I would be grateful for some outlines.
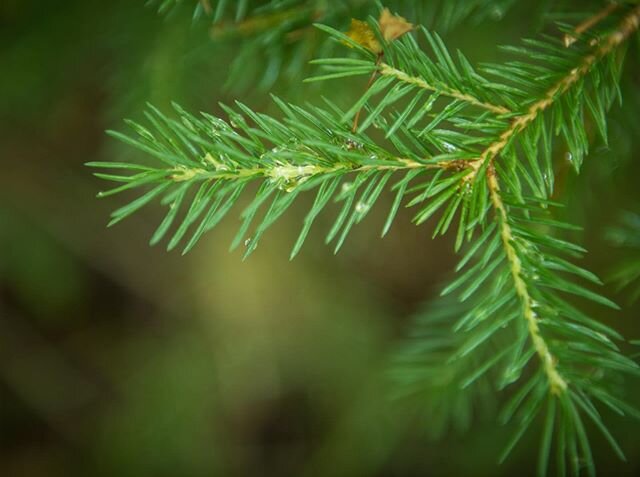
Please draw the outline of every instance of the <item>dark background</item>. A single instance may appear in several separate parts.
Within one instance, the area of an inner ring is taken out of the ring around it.
[[[259,111],[275,111],[266,93],[255,88],[239,92],[222,88],[237,46],[209,42],[205,26],[191,24],[188,11],[167,18],[135,1],[39,1],[3,0],[0,11],[0,475],[28,477],[90,475],[177,476],[224,475],[255,476],[532,475],[539,441],[534,431],[523,441],[505,464],[497,466],[497,457],[510,433],[489,415],[479,415],[467,434],[449,433],[436,442],[428,438],[429,422],[390,396],[390,385],[381,373],[424,303],[437,294],[456,262],[449,237],[431,240],[432,226],[414,227],[410,211],[401,211],[388,237],[378,239],[391,197],[386,196],[336,257],[322,241],[332,217],[320,220],[296,261],[287,260],[309,202],[302,201],[273,228],[247,262],[227,250],[238,224],[239,209],[185,257],[146,244],[162,216],[159,207],[148,207],[116,227],[106,230],[109,212],[126,198],[95,199],[96,193],[105,186],[83,164],[88,161],[133,159],[139,156],[105,136],[105,128],[122,129],[122,117],[140,118],[147,100],[168,112],[173,99],[189,109],[220,113],[217,102],[240,98]],[[627,252],[613,249],[602,237],[620,209],[638,210],[638,120],[638,48],[629,51],[625,73],[630,108],[615,106],[610,120],[611,151],[596,143],[579,180],[560,160],[558,197],[570,205],[564,213],[586,229],[580,240],[591,250],[584,264],[605,278]],[[458,27],[444,36],[449,46],[462,48],[473,61],[500,59],[496,46],[535,33],[525,1],[523,7],[480,25]],[[630,461],[620,464],[595,431],[591,433],[600,475],[636,475],[640,470],[638,424],[607,416]],[[270,90],[291,100],[312,100],[325,93],[345,105],[364,89],[361,80],[314,87],[283,79]],[[603,292],[626,306],[621,313],[590,311],[631,338],[639,337],[638,306],[626,304],[624,295],[608,284]],[[639,397],[636,384],[629,391]]]

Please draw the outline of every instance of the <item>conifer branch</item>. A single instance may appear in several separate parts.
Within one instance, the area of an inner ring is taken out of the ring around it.
[[[198,186],[198,191],[180,226],[169,243],[168,249],[175,248],[197,219],[201,222],[185,247],[185,252],[191,249],[203,233],[215,226],[236,202],[248,183],[259,182],[261,188],[242,215],[245,220],[233,242],[234,248],[245,239],[248,229],[260,208],[270,196],[275,196],[274,203],[250,240],[245,256],[255,250],[261,235],[289,207],[300,192],[318,188],[318,200],[310,212],[292,255],[297,254],[315,217],[332,197],[344,206],[326,240],[337,239],[336,251],[341,247],[351,227],[363,219],[380,195],[387,181],[396,173],[406,172],[406,177],[393,187],[399,192],[384,229],[388,230],[405,194],[420,191],[411,204],[422,204],[433,195],[426,185],[410,188],[411,181],[432,170],[453,174],[432,189],[436,192],[446,191],[449,198],[457,189],[457,179],[465,174],[455,162],[409,153],[403,156],[378,146],[365,135],[354,135],[339,117],[343,113],[330,103],[331,111],[314,108],[307,110],[274,99],[287,116],[285,123],[257,112],[238,102],[238,108],[242,113],[223,105],[229,116],[229,122],[208,115],[198,118],[187,113],[175,104],[181,121],[169,118],[152,106],[146,115],[155,131],[133,122],[127,122],[139,137],[132,137],[110,130],[111,135],[153,156],[163,164],[160,168],[118,163],[88,163],[93,167],[131,171],[130,176],[96,173],[97,177],[124,184],[98,195],[104,197],[151,184],[155,187],[135,201],[115,211],[110,225],[117,223],[160,195],[166,194],[162,202],[171,205],[167,216],[152,238],[154,245],[166,235],[190,189]],[[417,216],[424,220],[436,210],[429,203]],[[350,175],[355,176],[353,183],[343,183],[341,189],[336,188],[340,181]],[[208,206],[211,210],[201,218]]]
[[[556,368],[556,359],[551,353],[545,340],[541,335],[537,316],[533,308],[533,302],[526,283],[522,276],[522,266],[521,261],[513,245],[514,237],[509,222],[507,210],[501,198],[499,185],[495,171],[491,166],[488,170],[488,185],[492,203],[498,217],[501,239],[508,261],[516,292],[522,304],[522,314],[526,321],[528,331],[536,351],[542,363],[550,385],[550,391],[554,394],[559,394],[567,389],[567,384]]]
[[[622,339],[618,333],[581,312],[563,297],[567,293],[616,310],[618,305],[581,284],[581,280],[600,286],[599,278],[565,258],[580,258],[585,250],[549,231],[576,230],[572,225],[556,220],[548,210],[560,205],[547,199],[553,191],[553,136],[563,136],[577,170],[590,145],[584,118],[586,110],[606,142],[606,111],[618,95],[619,65],[612,54],[639,28],[640,6],[626,6],[619,24],[595,42],[577,41],[567,49],[560,39],[524,40],[525,47],[504,47],[527,59],[482,67],[483,77],[461,53],[454,59],[439,36],[421,28],[421,37],[430,47],[426,53],[413,36],[387,37],[372,22],[366,45],[328,26],[318,26],[340,43],[350,46],[363,57],[325,58],[313,61],[328,72],[309,80],[324,80],[369,75],[367,91],[345,112],[326,99],[326,110],[312,105],[300,107],[275,99],[285,118],[258,113],[238,102],[236,109],[223,106],[229,121],[204,114],[197,118],[177,107],[177,121],[152,108],[147,116],[153,130],[131,122],[136,138],[113,132],[116,137],[157,159],[161,164],[146,166],[118,163],[90,163],[94,167],[126,170],[131,175],[95,174],[104,179],[124,183],[104,195],[152,185],[142,196],[112,213],[115,224],[157,197],[170,209],[151,240],[155,244],[167,234],[185,202],[190,202],[167,248],[176,247],[192,225],[196,227],[184,249],[185,253],[226,215],[251,182],[257,186],[241,216],[242,223],[231,247],[245,241],[246,255],[253,251],[264,232],[291,206],[300,193],[316,189],[316,195],[290,256],[296,256],[317,216],[333,201],[341,207],[326,239],[341,247],[353,226],[365,217],[396,173],[404,176],[389,188],[396,195],[382,233],[389,229],[401,204],[418,208],[413,221],[419,225],[440,212],[434,235],[456,228],[455,249],[465,251],[455,271],[460,273],[442,292],[443,296],[456,292],[461,311],[444,346],[426,342],[426,348],[449,353],[446,364],[456,364],[455,373],[440,373],[433,362],[427,372],[440,377],[444,386],[456,384],[455,391],[471,389],[490,378],[500,390],[518,382],[519,388],[502,411],[502,422],[517,422],[517,431],[503,454],[504,459],[541,412],[546,410],[540,457],[540,473],[546,472],[552,441],[558,446],[558,469],[582,460],[592,474],[594,467],[582,418],[590,419],[622,458],[622,451],[601,420],[595,401],[621,414],[637,416],[637,411],[614,394],[612,387],[622,375],[640,376],[640,367],[621,353],[615,342]],[[378,129],[374,139],[368,135],[370,126]],[[361,123],[360,111],[368,112]],[[487,79],[499,75],[500,82]]]
[[[521,132],[555,101],[589,71],[596,62],[611,52],[628,38],[638,27],[640,19],[640,5],[631,11],[622,21],[617,29],[612,32],[595,52],[585,57],[580,66],[572,70],[546,93],[543,98],[531,105],[526,113],[515,118],[508,129],[500,136],[499,140],[491,144],[471,165],[473,172],[464,179],[472,181],[479,170],[485,170],[487,175],[487,183],[492,203],[498,218],[503,246],[510,266],[516,292],[522,304],[522,312],[527,323],[529,334],[542,363],[550,385],[550,391],[554,394],[559,394],[567,390],[567,383],[557,370],[556,359],[551,353],[541,333],[537,322],[538,318],[532,307],[532,300],[526,284],[521,275],[522,271],[521,261],[512,244],[514,238],[509,224],[508,213],[501,197],[498,179],[492,163],[515,135]]]
[[[337,173],[386,172],[384,171],[395,172],[417,169],[421,170],[438,169],[445,170],[451,168],[451,164],[446,162],[438,163],[423,163],[408,159],[397,157],[391,157],[388,164],[376,164],[354,165],[346,163],[340,163],[330,167],[319,165],[295,165],[282,162],[267,165],[263,165],[226,172],[208,170],[198,167],[177,166],[167,170],[167,178],[175,182],[184,182],[194,180],[218,180],[233,181],[247,179],[256,179],[260,178],[286,182],[296,179],[306,179],[319,175],[325,175]],[[220,167],[219,163],[209,154],[202,158],[204,162]],[[322,160],[322,156],[316,156],[318,161]]]
[[[473,180],[475,176],[482,166],[492,162],[502,152],[512,139],[535,121],[537,117],[556,102],[562,94],[566,92],[591,70],[595,63],[614,51],[619,46],[623,43],[637,30],[640,23],[640,6],[635,6],[624,18],[617,29],[610,33],[602,43],[590,54],[585,57],[579,66],[573,69],[546,92],[544,96],[529,107],[526,113],[515,117],[508,128],[500,136],[498,140],[494,142],[476,159],[469,164],[473,172],[466,180]]]
[[[620,5],[616,2],[612,1],[601,10],[574,28],[574,30],[570,33],[565,34],[563,42],[564,40],[565,47],[569,47],[578,40],[579,37],[602,21],[618,9]]]
[[[510,110],[504,106],[492,104],[481,100],[470,94],[462,92],[444,84],[440,84],[434,85],[429,83],[420,77],[412,76],[387,64],[381,63],[379,70],[380,75],[392,77],[401,82],[407,83],[432,92],[436,92],[442,95],[450,97],[490,111],[498,115],[510,113]]]

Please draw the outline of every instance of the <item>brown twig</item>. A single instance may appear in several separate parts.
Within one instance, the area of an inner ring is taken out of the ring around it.
[[[603,9],[577,26],[571,34],[567,33],[564,37],[564,44],[567,48],[577,41],[580,35],[592,28],[614,12],[619,6],[617,2],[612,2]]]

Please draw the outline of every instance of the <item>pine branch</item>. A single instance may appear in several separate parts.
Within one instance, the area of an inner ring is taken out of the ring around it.
[[[587,418],[599,429],[620,457],[625,457],[598,414],[596,402],[620,414],[638,416],[638,412],[618,397],[615,389],[623,375],[640,376],[639,366],[618,350],[619,334],[580,311],[565,298],[566,294],[617,310],[617,305],[581,283],[601,284],[597,276],[569,261],[581,257],[585,249],[557,235],[575,227],[555,219],[549,211],[559,205],[547,199],[554,190],[553,137],[562,135],[578,172],[589,145],[585,115],[589,116],[606,142],[606,111],[619,96],[620,50],[640,24],[640,6],[621,7],[599,23],[598,30],[582,28],[580,38],[567,48],[560,39],[525,40],[523,47],[504,47],[525,59],[485,65],[478,72],[461,53],[455,60],[438,36],[422,29],[422,38],[429,46],[428,54],[411,35],[390,42],[371,24],[378,46],[375,51],[331,27],[318,26],[339,42],[351,46],[362,58],[325,58],[315,62],[328,72],[311,80],[325,80],[364,75],[374,79],[363,95],[345,112],[327,100],[327,109],[310,106],[303,108],[275,99],[284,115],[283,121],[237,104],[237,110],[223,106],[229,121],[207,115],[197,118],[178,108],[179,122],[152,108],[147,117],[154,130],[130,122],[139,137],[111,134],[159,160],[160,166],[94,162],[92,166],[127,170],[131,175],[97,174],[101,178],[124,183],[104,196],[151,185],[150,191],[113,213],[114,224],[160,196],[170,210],[152,238],[154,244],[167,234],[184,202],[191,202],[168,245],[171,250],[196,226],[184,249],[188,252],[205,232],[217,225],[251,184],[257,187],[241,216],[242,222],[231,248],[245,241],[247,255],[254,250],[261,236],[294,202],[299,194],[317,188],[316,196],[291,255],[296,256],[316,218],[332,200],[342,205],[326,239],[340,248],[351,230],[373,207],[395,173],[405,174],[391,189],[396,195],[382,234],[389,229],[401,204],[419,207],[413,221],[419,225],[441,211],[434,235],[456,228],[455,250],[466,250],[456,270],[459,274],[441,293],[455,295],[469,307],[452,327],[458,335],[447,341],[448,361],[474,371],[464,376],[465,389],[490,377],[502,389],[518,384],[518,389],[505,407],[500,420],[516,423],[517,431],[502,455],[504,459],[539,415],[546,411],[539,460],[540,474],[547,472],[552,442],[558,447],[557,469],[563,474],[568,462],[575,475],[582,460],[592,475],[594,466],[583,420]],[[248,231],[266,203],[271,202],[252,234]],[[493,357],[480,365],[471,358],[485,355]]]
[[[275,196],[273,203],[247,244],[246,256],[255,250],[261,235],[292,203],[300,192],[318,188],[317,198],[291,255],[297,254],[315,218],[332,197],[345,204],[328,236],[328,242],[337,238],[336,252],[341,246],[352,226],[364,218],[393,174],[405,171],[407,176],[392,188],[399,191],[384,231],[388,230],[405,194],[420,191],[412,205],[421,204],[432,195],[427,185],[433,186],[434,192],[454,193],[460,173],[455,171],[450,163],[412,155],[402,157],[380,147],[365,135],[353,135],[345,122],[340,127],[340,110],[328,111],[317,108],[302,109],[274,98],[287,117],[284,122],[253,111],[238,102],[239,111],[223,106],[230,118],[229,122],[207,115],[200,118],[193,117],[176,105],[181,121],[169,118],[151,106],[147,118],[154,127],[153,132],[135,122],[128,122],[139,137],[133,138],[111,130],[111,135],[143,151],[161,161],[163,167],[101,162],[87,164],[93,167],[124,170],[133,174],[128,176],[97,173],[99,178],[125,183],[119,187],[99,194],[103,197],[150,185],[156,186],[135,201],[115,211],[109,225],[114,225],[159,196],[164,195],[163,203],[169,205],[169,213],[151,240],[155,244],[167,233],[190,189],[199,187],[181,225],[169,242],[169,249],[176,247],[191,226],[205,214],[183,251],[189,251],[205,231],[212,229],[235,203],[248,183],[259,182],[260,188],[241,216],[245,219],[233,243],[233,249],[244,240],[252,221],[260,208],[270,196]],[[436,177],[426,185],[412,189],[409,183],[431,169],[454,172],[454,176],[440,180]],[[416,215],[421,218],[432,210],[430,204]],[[348,175],[354,175],[354,181],[337,185]]]
[[[542,98],[531,105],[526,113],[513,119],[509,128],[502,133],[497,141],[491,144],[471,166],[477,172],[485,163],[493,161],[507,146],[513,138],[533,123],[540,114],[556,103],[559,98],[590,72],[595,63],[613,52],[637,30],[640,19],[640,7],[636,7],[624,18],[619,27],[608,35],[600,46],[592,53],[586,56],[577,67],[570,70],[569,74],[563,77],[551,88],[545,94]]]
[[[419,87],[428,91],[436,92],[460,101],[466,102],[474,106],[486,109],[497,114],[507,114],[511,111],[504,106],[492,104],[481,100],[469,94],[466,94],[461,91],[451,88],[443,84],[437,85],[432,85],[428,83],[420,77],[410,76],[403,72],[384,63],[380,67],[379,74],[384,77],[388,76],[392,77],[402,82]]]
[[[416,92],[423,90],[501,115],[508,114],[511,110],[502,104],[496,104],[495,100],[503,99],[493,90],[501,87],[492,84],[477,73],[466,58],[460,53],[457,65],[438,34],[431,33],[423,27],[419,29],[437,60],[433,61],[425,51],[421,50],[414,38],[407,36],[391,43],[385,43],[380,57],[373,55],[357,45],[342,33],[324,25],[316,26],[340,41],[348,44],[368,56],[368,60],[357,60],[342,58],[314,60],[312,64],[320,65],[332,73],[309,78],[305,81],[320,81],[350,76],[365,75],[377,70],[379,77],[358,102],[363,103],[374,95],[379,94],[388,88],[389,94],[378,103],[380,112],[393,104],[409,92]]]
[[[514,238],[508,219],[508,213],[501,198],[498,180],[492,163],[516,135],[520,133],[527,127],[545,110],[553,104],[559,97],[573,86],[583,76],[589,72],[594,63],[612,51],[629,37],[637,29],[640,16],[640,6],[626,16],[618,29],[611,33],[604,42],[595,52],[584,58],[579,67],[571,70],[570,74],[559,81],[539,100],[531,105],[526,114],[518,116],[512,120],[511,126],[475,160],[470,164],[474,172],[464,180],[474,180],[478,171],[483,170],[488,174],[487,183],[493,205],[498,217],[503,245],[510,267],[516,292],[522,304],[522,313],[528,324],[529,334],[542,363],[549,382],[550,389],[553,394],[560,394],[567,389],[567,382],[557,371],[556,362],[540,332],[535,312],[532,307],[532,300],[525,282],[522,278],[522,267],[520,259],[512,244]]]
[[[488,174],[487,182],[493,205],[499,217],[503,244],[511,269],[516,290],[522,303],[523,314],[528,323],[529,333],[545,369],[552,393],[558,394],[567,389],[567,383],[557,371],[555,361],[542,337],[531,305],[532,301],[524,281],[521,276],[522,270],[520,259],[512,245],[513,237],[508,221],[508,214],[500,195],[500,189],[497,178],[491,163],[499,155],[514,136],[520,133],[535,120],[537,116],[554,103],[559,97],[573,86],[583,76],[588,73],[597,61],[610,53],[629,37],[638,27],[640,19],[640,7],[636,7],[622,21],[619,28],[608,35],[602,45],[597,48],[595,52],[585,57],[578,68],[571,70],[570,74],[562,79],[547,92],[543,98],[532,105],[526,114],[516,117],[512,122],[511,127],[502,134],[497,142],[492,143],[472,166],[475,174],[483,168]],[[466,178],[473,181],[474,177],[471,175]]]
[[[584,462],[591,475],[594,471],[588,440],[584,431],[583,417],[591,420],[600,430],[620,457],[625,457],[596,410],[596,402],[622,415],[640,417],[636,409],[617,396],[621,375],[640,376],[640,366],[620,353],[616,342],[623,338],[614,330],[592,319],[570,304],[562,295],[569,294],[616,309],[615,304],[576,282],[576,277],[600,285],[597,276],[560,257],[567,254],[578,256],[585,250],[569,242],[555,238],[549,229],[574,229],[570,225],[547,218],[537,209],[540,199],[507,197],[498,193],[492,196],[498,215],[473,242],[456,269],[462,273],[442,291],[445,296],[455,292],[468,309],[452,325],[451,333],[460,335],[447,363],[468,370],[464,380],[457,381],[459,387],[466,389],[489,376],[500,390],[518,384],[518,389],[501,411],[500,421],[516,425],[516,432],[500,459],[506,457],[540,414],[547,413],[541,448],[539,473],[545,475],[552,441],[558,448],[557,464],[560,474],[567,463]],[[411,377],[412,383],[420,380],[420,371],[415,371]],[[421,379],[428,380],[434,371],[426,369]],[[537,354],[540,365],[531,362]],[[483,356],[479,365],[472,360]],[[554,207],[554,203],[546,202],[548,208]]]
[[[618,9],[620,5],[615,2],[611,2],[603,8],[603,9],[580,24],[570,33],[565,34],[563,41],[566,47],[569,47],[576,42],[580,35],[588,31],[610,15]]]
[[[574,370],[567,366],[567,374],[574,374],[570,389],[567,378],[558,371],[558,358],[553,355],[540,329],[538,315],[534,310],[531,286],[525,282],[521,256],[513,245],[516,239],[509,223],[509,214],[501,196],[497,175],[492,164],[513,138],[531,124],[539,114],[549,107],[574,85],[580,77],[588,73],[597,61],[613,51],[637,29],[640,18],[640,7],[635,7],[623,20],[618,28],[608,35],[602,44],[565,77],[560,79],[541,99],[531,105],[526,113],[512,120],[511,126],[500,136],[499,140],[491,144],[472,165],[474,173],[465,180],[475,180],[479,170],[488,174],[487,184],[499,224],[501,238],[517,295],[521,304],[530,339],[541,362],[551,394],[560,397],[561,408],[565,415],[565,419],[572,424],[562,430],[563,435],[575,434],[575,439],[580,440],[582,456],[587,459],[588,468],[593,474],[593,464],[586,437],[581,437],[584,431],[579,416],[579,411],[586,413],[601,430],[619,456],[624,459],[622,452],[602,422],[588,395],[594,384],[589,377],[577,377]],[[589,343],[584,349],[600,356],[597,362],[613,371],[622,371],[638,375],[638,366],[610,349],[601,343]],[[556,408],[553,399],[548,404],[548,419],[541,449],[541,474],[546,472],[550,438],[554,425]],[[582,289],[572,287],[573,291],[586,297],[592,293]],[[529,424],[525,421],[525,425],[521,425],[516,441]],[[559,466],[564,468],[564,456],[560,456]],[[567,325],[558,321],[554,326],[560,328]],[[569,291],[569,287],[558,287],[564,291]],[[595,295],[588,298],[599,300]],[[578,357],[569,355],[569,359]]]
[[[593,465],[580,414],[585,413],[604,434],[621,458],[623,454],[597,414],[589,396],[593,389],[599,390],[591,396],[607,405],[611,404],[611,394],[602,390],[589,374],[579,373],[575,367],[590,361],[608,369],[611,374],[620,371],[638,375],[638,366],[622,356],[606,337],[594,333],[583,325],[597,326],[592,320],[582,315],[557,296],[540,293],[539,288],[545,286],[584,297],[609,306],[616,307],[605,298],[548,273],[540,284],[524,277],[525,270],[544,273],[545,266],[532,261],[540,246],[559,245],[563,248],[572,248],[571,244],[551,241],[521,229],[515,234],[512,228],[510,208],[517,207],[524,201],[518,175],[527,181],[542,200],[547,180],[538,171],[538,183],[518,164],[513,145],[514,139],[524,136],[527,129],[537,122],[537,132],[530,138],[522,139],[522,148],[530,158],[535,156],[541,134],[548,149],[552,133],[539,119],[546,110],[556,108],[566,94],[577,88],[601,60],[614,51],[637,29],[640,9],[634,8],[628,12],[619,25],[602,40],[595,49],[584,54],[563,54],[556,45],[536,44],[547,51],[542,56],[547,60],[553,50],[554,60],[566,67],[574,63],[564,74],[558,74],[547,68],[537,67],[551,80],[549,88],[520,112],[514,113],[507,127],[476,158],[469,160],[460,159],[460,167],[469,167],[473,171],[462,180],[472,184],[473,190],[488,189],[499,225],[499,234],[515,291],[515,299],[503,301],[502,305],[513,308],[519,301],[520,313],[505,312],[506,320],[485,326],[460,349],[461,356],[471,352],[519,315],[525,317],[527,332],[506,350],[508,354],[515,353],[512,363],[518,363],[515,369],[510,365],[508,383],[517,380],[528,360],[519,357],[532,355],[523,352],[527,334],[542,364],[542,375],[537,375],[523,398],[532,391],[517,434],[504,455],[508,453],[531,423],[541,406],[547,390],[560,401],[559,408],[551,397],[547,405],[548,417],[541,450],[540,469],[545,473],[553,428],[559,418],[563,438],[580,444],[568,447],[569,460],[585,459],[591,473]],[[460,299],[465,300],[478,291],[492,273],[499,269],[504,259],[496,256],[493,245],[478,264],[444,290],[448,293],[466,284]],[[599,91],[594,89],[595,100],[574,97],[572,103],[579,105],[586,103],[605,138],[604,113],[613,96],[610,90]],[[552,352],[546,333],[563,333],[565,339],[580,332],[591,342],[571,344],[589,355],[576,352],[567,353],[561,349]],[[517,200],[507,208],[502,198],[494,163],[500,156],[506,156],[517,174],[502,166],[500,177],[507,182]],[[577,274],[599,283],[593,275],[559,258],[552,258],[547,254],[546,266],[568,273]],[[587,135],[574,127],[571,132],[563,131],[580,161],[587,148]],[[545,306],[547,310],[564,310],[564,317],[583,324],[561,322],[546,316],[544,334],[534,306]],[[381,99],[370,114],[379,118],[385,109],[397,102],[401,90],[396,88]],[[487,71],[516,72],[522,77],[531,76],[529,67],[517,63],[503,67],[489,67]],[[506,295],[504,275],[500,275],[491,297],[494,302]],[[440,63],[451,81],[455,74],[455,66],[443,54]],[[615,410],[637,416],[637,411],[618,401]],[[413,123],[411,105],[397,116]],[[566,455],[564,450],[560,453],[558,465],[564,469]],[[502,88],[515,96],[526,93],[523,88],[510,90]],[[461,202],[451,200],[447,213],[458,208]],[[321,63],[340,69],[340,60]],[[400,50],[400,46],[388,45],[384,52]],[[609,66],[614,86],[617,81],[617,73]],[[346,62],[341,74],[353,72]],[[463,207],[460,217],[462,222],[468,212]],[[553,170],[548,166],[545,176],[552,177]],[[452,148],[462,149],[465,144],[460,143]],[[529,162],[534,173],[537,164]],[[542,222],[531,220],[531,225]],[[583,106],[572,107],[579,111]],[[490,366],[500,364],[495,360]],[[518,249],[516,242],[523,243]]]
[[[504,250],[508,261],[516,292],[522,304],[522,314],[527,323],[527,327],[531,340],[542,363],[549,382],[550,389],[553,394],[559,394],[565,391],[567,387],[567,383],[557,370],[556,365],[556,358],[552,356],[545,340],[541,335],[536,314],[533,309],[533,302],[526,283],[522,275],[523,271],[521,262],[517,252],[512,244],[515,238],[509,223],[507,210],[502,200],[497,177],[493,168],[488,168],[488,181],[487,181],[492,203],[498,217],[501,238]]]

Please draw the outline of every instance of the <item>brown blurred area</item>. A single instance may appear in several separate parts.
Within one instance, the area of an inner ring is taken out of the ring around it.
[[[105,184],[93,177],[84,162],[136,156],[105,136],[106,128],[121,128],[121,117],[139,117],[147,99],[167,110],[170,99],[194,109],[218,112],[217,101],[233,100],[223,89],[225,68],[234,52],[202,44],[206,34],[183,18],[164,19],[138,1],[69,2],[5,0],[0,6],[0,318],[0,476],[23,477],[90,475],[173,476],[256,476],[511,475],[537,459],[535,452],[524,448],[502,467],[496,467],[496,456],[508,431],[481,417],[471,433],[431,443],[413,417],[389,397],[383,371],[388,357],[422,303],[436,294],[456,260],[449,239],[431,240],[431,226],[416,228],[403,210],[387,238],[378,239],[391,196],[351,236],[338,257],[322,243],[331,217],[319,221],[298,258],[287,260],[310,198],[304,200],[264,238],[257,252],[243,263],[240,252],[226,251],[238,224],[239,209],[186,256],[147,244],[162,215],[153,205],[113,228],[105,228],[110,211],[127,197],[99,200],[94,197]],[[603,450],[602,461],[621,475],[639,471],[640,450],[629,433],[620,436],[629,451],[630,465],[623,467]],[[639,199],[628,178],[613,177],[620,186],[612,200]],[[598,238],[588,239],[595,268],[606,269]],[[267,95],[253,92],[245,99],[256,108],[269,108]],[[587,232],[606,222],[606,212],[597,208]],[[637,322],[620,326],[628,334],[638,333]],[[479,48],[493,47],[491,34]]]

